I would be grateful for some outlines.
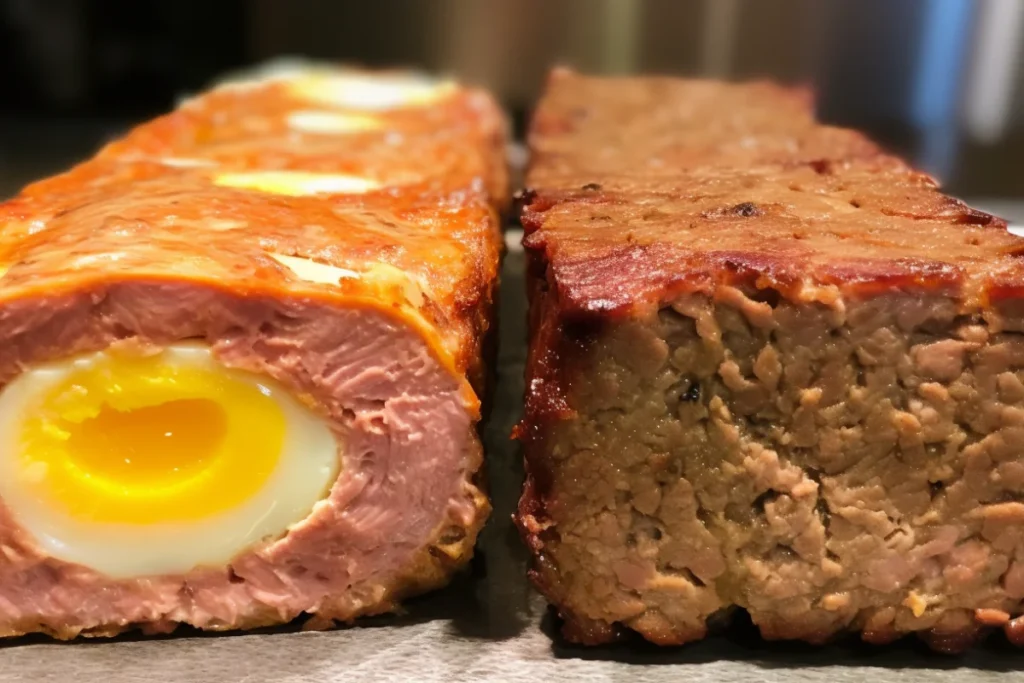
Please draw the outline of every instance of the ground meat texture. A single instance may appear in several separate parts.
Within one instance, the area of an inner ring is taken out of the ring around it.
[[[228,561],[173,573],[114,575],[48,553],[9,500],[0,502],[0,638],[39,631],[59,638],[113,635],[132,628],[159,634],[185,624],[208,630],[255,628],[309,616],[304,627],[318,628],[395,610],[405,597],[441,586],[468,562],[490,506],[481,488],[482,453],[478,432],[501,244],[499,214],[508,202],[503,117],[490,97],[479,91],[437,83],[432,101],[378,102],[395,78],[423,91],[420,76],[316,69],[215,88],[188,100],[173,112],[141,125],[68,172],[34,183],[0,206],[0,389],[37,366],[109,349],[157,350],[186,340],[204,346],[221,365],[273,379],[325,423],[336,442],[339,476],[304,518],[241,549]]]
[[[851,630],[878,644],[915,632],[938,650],[962,650],[990,627],[1004,628],[1011,641],[1024,644],[1024,459],[1017,444],[1024,433],[1024,310],[1020,303],[1022,241],[1005,232],[1005,223],[940,194],[931,182],[854,133],[815,124],[804,95],[763,84],[734,85],[666,79],[597,79],[556,71],[533,123],[532,199],[522,213],[530,259],[531,338],[526,413],[517,433],[524,443],[528,477],[516,521],[534,555],[533,579],[565,619],[564,635],[578,643],[603,643],[632,630],[658,644],[679,644],[704,637],[719,616],[744,608],[765,637],[822,642]]]

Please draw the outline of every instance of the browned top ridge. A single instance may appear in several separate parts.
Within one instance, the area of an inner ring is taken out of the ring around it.
[[[961,300],[966,310],[982,308],[994,300],[1024,294],[1024,241],[1007,232],[1005,222],[941,193],[933,179],[889,155],[859,133],[816,123],[808,92],[765,83],[732,84],[658,77],[598,79],[559,69],[553,73],[530,130],[531,164],[523,219],[526,247],[544,258],[565,315],[625,314],[658,304],[684,291],[709,291],[717,283],[737,283],[776,289],[791,299],[828,301],[840,296],[864,296],[894,289],[943,291]]]
[[[500,240],[498,214],[508,199],[504,158],[504,120],[494,101],[483,92],[400,73],[374,73],[340,69],[310,69],[297,74],[219,87],[188,101],[173,112],[137,127],[70,171],[30,185],[13,199],[0,204],[0,304],[85,288],[93,281],[149,281],[202,282],[250,296],[294,296],[381,309],[415,327],[455,374],[479,375],[477,345],[486,327],[487,301],[497,273]],[[410,83],[417,96],[395,106],[369,107],[347,101],[347,93],[370,85],[373,92],[392,82],[398,87]]]

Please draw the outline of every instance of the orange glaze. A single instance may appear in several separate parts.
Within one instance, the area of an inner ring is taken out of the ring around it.
[[[251,296],[313,298],[352,307],[367,307],[387,311],[417,331],[456,375],[467,377],[466,402],[475,411],[478,402],[471,386],[480,378],[479,351],[497,271],[500,242],[499,214],[507,202],[507,174],[504,162],[504,120],[491,98],[480,92],[456,87],[429,103],[410,104],[385,111],[363,111],[304,98],[285,79],[244,87],[222,87],[192,99],[172,113],[138,127],[70,171],[32,184],[0,208],[0,306],[22,299],[86,288],[98,281],[153,280],[197,282]],[[219,174],[262,171],[343,174],[369,179],[380,186],[367,192],[295,196],[217,185]],[[309,111],[371,117],[378,126],[339,133],[308,132],[291,127],[289,115]],[[359,275],[331,283],[305,279],[274,255],[303,259]]]

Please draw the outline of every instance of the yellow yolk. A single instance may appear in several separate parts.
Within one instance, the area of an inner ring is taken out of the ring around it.
[[[208,399],[175,399],[162,404],[121,411],[104,404],[96,417],[69,426],[66,445],[69,456],[81,471],[137,489],[151,488],[179,483],[193,478],[209,466],[212,458],[228,433],[227,413],[219,403]]]
[[[280,457],[285,424],[281,409],[254,385],[209,369],[171,366],[159,358],[105,358],[91,367],[74,372],[47,393],[22,432],[22,472],[26,473],[28,484],[41,487],[39,493],[65,508],[71,516],[102,522],[145,523],[202,518],[231,507],[251,497],[264,484]],[[47,474],[38,483],[30,481],[43,471]]]

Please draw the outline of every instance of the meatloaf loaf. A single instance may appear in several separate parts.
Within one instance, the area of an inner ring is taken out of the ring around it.
[[[765,638],[821,642],[848,631],[876,644],[914,632],[938,650],[960,650],[988,627],[1002,627],[1012,642],[1024,644],[1024,246],[1001,221],[940,193],[934,180],[881,151],[861,134],[816,123],[808,94],[765,83],[731,84],[658,78],[598,79],[555,72],[532,123],[530,165],[522,215],[530,266],[530,341],[525,416],[517,431],[524,444],[528,477],[516,519],[535,559],[531,577],[565,619],[565,636],[580,643],[603,643],[631,630],[658,644],[680,644],[700,638],[737,608],[746,610]]]
[[[32,185],[0,208],[0,636],[42,631],[58,638],[114,634],[131,627],[159,633],[183,624],[214,630],[264,626],[311,613],[311,628],[391,610],[402,597],[441,585],[469,558],[489,505],[477,484],[482,452],[476,429],[484,377],[482,347],[491,319],[500,243],[498,213],[506,199],[502,116],[486,94],[414,75],[315,68],[224,85],[187,101],[175,112],[140,126],[68,172]]]

